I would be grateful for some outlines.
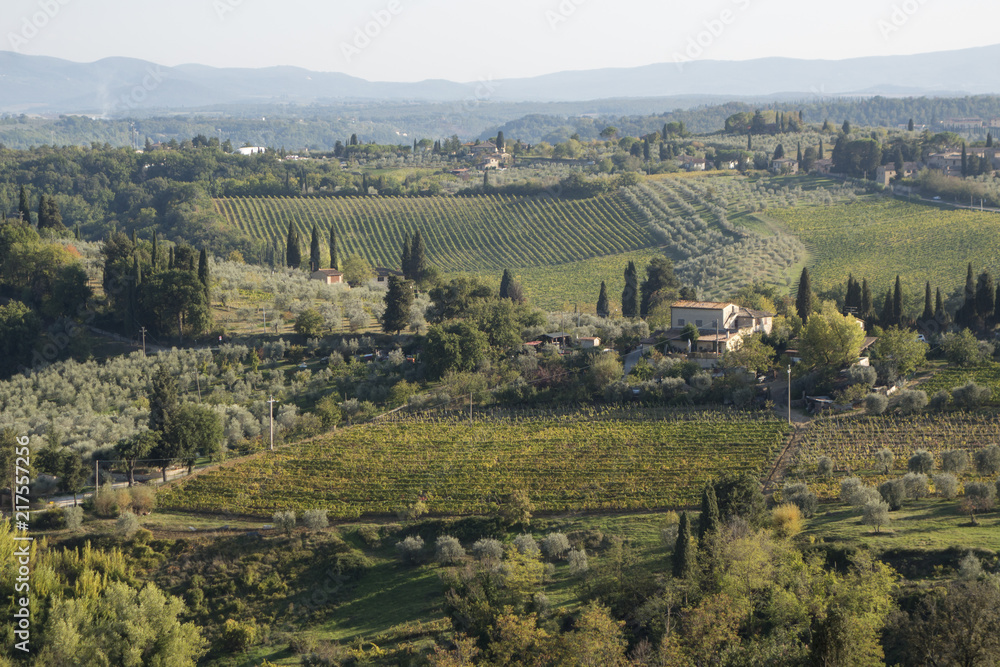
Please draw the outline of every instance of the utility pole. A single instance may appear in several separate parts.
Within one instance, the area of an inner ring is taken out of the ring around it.
[[[788,378],[788,422],[791,426],[792,423],[791,414],[791,368],[790,363],[787,368]]]
[[[470,407],[470,412],[469,421],[471,427],[473,420],[473,395],[470,391],[469,399]]]
[[[273,404],[276,402],[271,395],[269,402],[268,400],[270,411],[270,450],[273,451],[274,449],[274,437],[273,414]]]
[[[99,476],[99,460],[95,460],[95,484],[94,497],[96,502],[99,492],[100,485]]]
[[[147,330],[144,326],[139,328],[142,336],[142,344],[143,356],[146,357],[145,335],[147,332]]]
[[[266,309],[262,308],[263,320],[264,331],[265,335],[267,333],[266,314]]]

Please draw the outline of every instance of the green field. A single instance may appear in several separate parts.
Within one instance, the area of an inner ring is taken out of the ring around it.
[[[586,199],[570,200],[539,197],[515,197],[495,195],[450,197],[238,198],[216,199],[216,208],[230,223],[257,239],[284,243],[290,222],[307,241],[314,225],[319,229],[324,257],[330,228],[335,228],[342,257],[356,252],[374,265],[397,268],[405,233],[422,232],[429,262],[445,272],[484,271],[556,265],[653,247],[655,241],[627,203],[615,193]]]
[[[1000,215],[995,213],[945,209],[935,206],[874,197],[862,197],[858,201],[826,207],[816,206],[765,210],[765,218],[779,222],[806,245],[812,255],[808,263],[814,287],[821,290],[846,281],[849,273],[859,278],[866,278],[873,289],[873,297],[879,297],[892,286],[897,273],[910,293],[922,297],[924,282],[928,280],[945,294],[964,284],[967,263],[971,262],[976,273],[988,268],[995,274],[1000,268]]]
[[[523,488],[540,511],[652,509],[694,504],[704,479],[743,469],[760,475],[786,441],[787,424],[770,416],[733,413],[674,413],[636,409],[595,415],[576,414],[560,418],[535,418],[474,421],[450,420],[371,424],[345,429],[312,441],[297,443],[272,454],[266,453],[175,485],[158,499],[162,508],[268,515],[276,509],[327,509],[334,518],[390,514],[421,497],[426,499],[430,513],[448,515],[491,513],[509,493]]]

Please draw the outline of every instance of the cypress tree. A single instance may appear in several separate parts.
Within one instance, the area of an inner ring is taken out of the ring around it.
[[[802,161],[802,153],[801,144],[800,141],[797,145],[797,160],[800,164]]]
[[[209,272],[209,268],[206,249],[202,248],[199,255],[198,272],[198,277],[204,288],[207,295],[209,289],[210,277]]]
[[[484,169],[483,178],[483,183],[482,185],[483,191],[487,191],[489,188],[489,171]]]
[[[622,313],[624,317],[633,318],[639,316],[639,295],[638,274],[634,262],[630,260],[625,271],[625,285],[622,295]]]
[[[908,131],[913,131],[914,129],[914,121],[911,117],[908,122],[908,128],[907,126]]]
[[[338,251],[336,233],[331,225],[329,240],[330,264],[330,268],[337,270],[339,267]]]
[[[74,229],[74,236],[77,241],[83,240],[82,239],[81,228],[79,223],[77,223]]]
[[[894,288],[893,301],[893,323],[897,326],[902,326],[903,314],[902,293],[900,277],[897,275]]]
[[[930,322],[934,317],[934,309],[932,303],[932,293],[930,284],[928,280],[925,285],[925,300],[924,309],[920,319],[924,322]]]
[[[845,120],[842,126],[842,132],[846,135],[850,134],[851,130],[851,126],[848,120],[845,119]]]
[[[991,132],[988,132],[986,142],[986,147],[989,148],[993,146],[993,140]]]
[[[994,308],[996,293],[995,287],[991,275],[988,271],[985,271],[979,276],[976,288],[976,315],[985,322],[991,321],[994,313]]]
[[[388,277],[388,289],[385,296],[385,302],[386,308],[382,317],[382,328],[385,333],[399,334],[409,323],[410,312],[414,297],[411,283],[403,278],[394,275]]]
[[[964,141],[962,145],[961,160],[961,173],[963,177],[968,175],[968,159],[966,147]]]
[[[959,324],[967,328],[973,328],[975,324],[976,307],[975,306],[975,283],[971,263],[969,263],[967,269],[967,275],[965,288],[963,305],[960,307],[956,318]]]
[[[720,516],[716,491],[713,483],[710,479],[706,483],[703,489],[698,534],[699,543],[704,544],[706,535],[714,531],[718,530],[720,523]]]
[[[687,512],[683,512],[680,519],[677,539],[673,556],[673,575],[677,578],[690,578],[696,570],[697,547],[692,537],[690,524]]]
[[[825,159],[824,156],[825,156],[823,140],[822,141],[822,137],[819,141],[818,156],[819,159]]]
[[[152,240],[152,248],[151,257],[152,271],[156,272],[158,264],[158,245],[157,234],[154,229]]]
[[[502,299],[506,299],[510,298],[509,290],[513,280],[508,269],[504,269],[500,283],[499,292],[499,297]]]
[[[65,229],[62,219],[60,208],[53,195],[47,198],[47,217],[49,226],[59,231],[61,231]]]
[[[994,306],[993,315],[991,322],[994,324],[1000,323],[1000,289],[996,289],[996,298]]]
[[[811,282],[809,273],[807,268],[804,266],[800,278],[796,300],[796,311],[804,323],[806,322],[813,309],[814,296],[811,287]]]
[[[31,225],[31,213],[27,191],[25,186],[23,184],[20,189],[18,209],[22,220]]]
[[[317,229],[315,223],[312,230],[310,245],[310,271],[313,272],[318,271],[320,267],[320,247]]]
[[[403,273],[405,278],[412,279],[411,239],[408,231],[404,233],[403,247],[402,247],[400,263],[401,263],[401,270]]]
[[[413,236],[411,247],[411,275],[410,279],[418,282],[425,277],[427,270],[427,261],[425,255],[425,250],[421,233],[418,229]]]
[[[883,304],[882,312],[880,318],[881,323],[884,327],[888,327],[892,325],[894,321],[893,304],[893,298],[892,291],[891,289],[886,292]]]
[[[748,152],[753,150],[752,149],[752,134],[748,133],[747,150]]]
[[[934,316],[940,325],[943,322],[945,315],[942,296],[940,288],[936,289],[935,307]]]
[[[301,250],[299,244],[299,240],[298,233],[290,222],[286,242],[286,258],[287,266],[294,268],[298,268],[301,264]]]
[[[599,296],[596,307],[596,312],[599,317],[606,318],[610,316],[610,308],[605,281],[602,281]]]
[[[876,318],[870,290],[866,279],[862,280],[862,292],[859,316],[865,323],[866,329],[870,330]]]
[[[37,226],[38,230],[46,229],[49,226],[47,216],[47,198],[44,194],[40,196],[37,215]],[[134,229],[132,239],[134,245]]]
[[[174,249],[172,246],[169,251],[168,269],[170,270],[174,269],[175,260],[174,253]]]

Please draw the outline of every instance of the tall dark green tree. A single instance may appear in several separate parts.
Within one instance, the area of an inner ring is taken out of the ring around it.
[[[605,281],[602,281],[596,307],[596,312],[599,317],[606,318],[610,316],[610,307]]]
[[[904,317],[903,310],[903,302],[901,282],[899,275],[897,275],[894,287],[893,296],[893,320],[892,324],[896,326],[902,326]]]
[[[797,162],[801,164],[802,162],[802,158],[803,156],[800,141],[797,145]]]
[[[845,135],[850,134],[851,130],[851,126],[848,120],[845,119],[845,120],[842,126],[842,131]]]
[[[866,279],[862,280],[862,290],[861,303],[858,316],[865,323],[866,329],[870,330],[874,324],[876,319],[876,315],[870,289]]]
[[[936,289],[935,306],[934,317],[938,324],[942,326],[947,316],[943,303],[943,300],[940,287]]]
[[[933,320],[934,316],[934,309],[932,301],[932,293],[929,281],[926,281],[925,286],[925,299],[924,308],[921,317],[921,322],[929,322]]]
[[[815,298],[811,286],[811,279],[807,267],[803,267],[800,277],[795,304],[797,313],[804,323],[807,322],[809,317],[813,310]]]
[[[677,538],[673,555],[672,570],[674,577],[684,579],[689,579],[695,574],[697,567],[697,545],[692,536],[690,522],[687,512],[682,512],[680,520]]]
[[[404,233],[403,247],[402,247],[400,260],[402,273],[406,279],[412,279],[412,268],[411,245],[411,239],[408,231]]]
[[[976,285],[971,263],[968,263],[966,282],[964,290],[964,300],[962,306],[960,306],[956,314],[956,320],[959,325],[966,328],[975,328],[976,324],[976,306],[975,301]]]
[[[639,295],[638,273],[633,261],[630,260],[625,271],[625,286],[622,293],[622,316],[631,318],[639,316],[639,306],[640,308]]]
[[[157,271],[159,258],[158,251],[158,239],[156,230],[154,228],[152,239],[151,262],[151,267],[153,272]]]
[[[784,150],[783,145],[779,143],[776,148],[773,155],[773,159],[776,160],[784,158]]]
[[[426,277],[428,269],[428,265],[426,257],[424,244],[421,233],[418,229],[413,236],[411,247],[411,274],[410,279],[418,282],[422,280]]]
[[[496,144],[497,148],[501,153],[505,151],[505,139],[504,134],[502,130],[497,133]]]
[[[171,417],[179,405],[178,390],[176,379],[163,365],[159,365],[153,375],[151,383],[151,390],[148,398],[150,411],[148,421],[149,430],[162,433],[166,430]]]
[[[819,140],[818,155],[818,159],[825,159],[825,157],[824,144],[822,139]]]
[[[975,298],[976,316],[986,324],[992,320],[996,298],[996,289],[991,275],[987,270],[979,275],[977,282]]]
[[[961,173],[963,177],[968,175],[968,158],[966,146],[964,141],[962,145],[961,158]]]
[[[26,187],[22,184],[19,194],[19,202],[18,209],[21,219],[29,224],[31,223],[31,209],[27,192]]]
[[[747,148],[747,152],[752,151],[752,134],[748,133]]]
[[[861,285],[854,279],[852,274],[849,274],[845,296],[845,314],[852,312],[856,314],[860,311],[861,301]]]
[[[663,256],[656,256],[651,259],[646,269],[646,276],[640,287],[640,315],[646,317],[660,303],[675,299],[680,286],[680,282],[675,275],[671,260]]]
[[[510,299],[510,289],[513,279],[508,270],[505,268],[501,278],[499,290],[499,297],[503,299]]]
[[[991,132],[987,132],[986,147],[989,147],[987,148],[993,147],[993,140]]]
[[[910,118],[908,122],[908,126],[907,127],[908,131],[913,131],[914,129],[914,122],[913,118]]]
[[[202,248],[199,253],[198,272],[198,278],[205,290],[206,294],[209,294],[210,284],[210,272],[206,248]]]
[[[704,544],[706,536],[719,529],[721,522],[717,497],[714,484],[710,479],[703,488],[701,504],[701,513],[698,532],[699,543]]]
[[[337,270],[339,269],[339,261],[336,232],[332,226],[331,226],[329,238],[330,268]]]
[[[294,268],[299,268],[301,264],[301,251],[298,233],[290,222],[286,242],[286,258],[287,266]]]
[[[174,248],[170,247],[169,251],[168,264],[168,270],[173,270],[175,265],[175,257]]]
[[[314,224],[312,229],[310,245],[310,271],[313,272],[318,271],[320,267],[320,245],[318,233],[316,225]]]
[[[896,320],[894,312],[893,299],[893,294],[891,289],[888,289],[885,294],[882,311],[880,317],[880,324],[884,327],[892,326]]]
[[[414,298],[411,282],[398,276],[388,276],[388,287],[385,297],[385,303],[386,307],[382,317],[382,328],[385,333],[397,334],[408,326],[410,319],[410,312]]]

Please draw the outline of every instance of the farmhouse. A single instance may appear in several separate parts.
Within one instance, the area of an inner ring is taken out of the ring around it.
[[[658,334],[654,337],[667,342],[667,347],[679,351],[688,351],[688,343],[682,336],[686,327],[692,324],[699,334],[697,341],[692,342],[689,352],[707,353],[718,355],[728,350],[738,349],[742,344],[742,337],[755,333],[770,333],[772,329],[774,313],[745,308],[733,303],[717,302],[677,301],[671,307],[671,328]]]
[[[888,186],[891,180],[895,178],[897,174],[894,164],[887,164],[889,165],[879,166],[876,171],[876,181],[884,186]],[[902,178],[911,178],[919,171],[921,164],[916,162],[904,162]]]
[[[255,147],[248,146],[236,149],[238,153],[246,156],[266,152],[266,147]]]
[[[343,283],[343,275],[341,272],[334,269],[320,269],[310,274],[310,279],[322,281],[329,285]]]
[[[683,155],[678,158],[680,161],[680,166],[687,171],[705,171],[707,167],[707,162],[705,158],[699,158],[692,156]]]
[[[578,339],[581,348],[586,349],[594,348],[599,347],[601,343],[601,339],[598,337],[581,337]]]
[[[798,173],[799,169],[799,165],[798,161],[792,158],[780,158],[771,161],[770,170],[774,173],[792,173],[790,174]]]
[[[373,269],[376,276],[376,282],[381,285],[384,285],[388,283],[388,278],[391,276],[403,277],[403,272],[383,267],[376,267]]]
[[[830,158],[816,159],[812,164],[812,169],[815,173],[822,174],[828,174],[832,173],[833,165],[833,160]]]

